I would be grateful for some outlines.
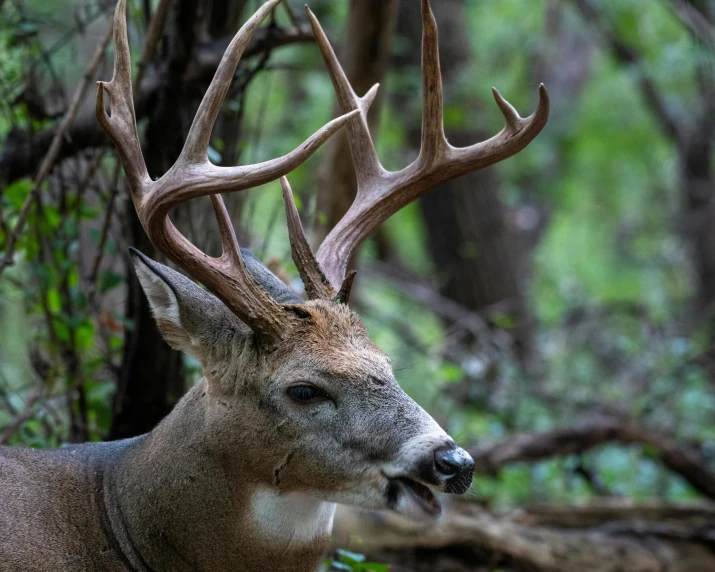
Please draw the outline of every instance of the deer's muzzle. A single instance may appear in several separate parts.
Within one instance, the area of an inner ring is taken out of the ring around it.
[[[418,438],[411,441],[407,447],[409,453],[403,452],[403,459],[412,459],[400,472],[387,472],[389,483],[387,494],[388,506],[396,511],[412,517],[428,516],[435,517],[441,513],[440,503],[433,493],[434,489],[454,494],[464,494],[471,485],[475,465],[471,456],[442,433],[442,437],[435,442],[434,438]]]
[[[435,472],[439,474],[442,480],[445,482],[444,489],[446,493],[462,494],[466,492],[471,485],[475,464],[471,456],[463,449],[451,443],[451,446],[443,447],[434,452],[434,462]]]

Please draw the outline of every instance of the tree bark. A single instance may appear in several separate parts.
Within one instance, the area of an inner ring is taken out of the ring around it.
[[[531,512],[527,509],[497,516],[477,506],[457,503],[435,524],[416,525],[391,514],[371,513],[348,507],[340,507],[336,515],[333,546],[352,549],[365,553],[370,561],[389,563],[393,572],[460,572],[501,569],[518,571],[583,572],[704,572],[715,569],[715,554],[712,550],[715,516],[714,505],[635,505],[607,503],[581,507],[552,507]]]
[[[496,170],[487,168],[440,185],[420,200],[420,207],[427,227],[428,247],[439,273],[441,293],[473,311],[479,312],[513,335],[517,357],[525,364],[531,352],[530,318],[521,289],[524,271],[524,257],[517,237],[508,223],[506,210],[499,196],[500,181]],[[464,23],[464,0],[444,0],[432,6],[440,31],[440,58],[446,97],[464,70],[464,64],[471,58]],[[419,3],[411,2],[402,4],[397,31],[410,42],[406,64],[418,67],[420,61],[421,23]],[[457,127],[449,129],[447,134],[452,144],[464,146],[486,139],[492,135],[471,128]],[[420,131],[412,128],[407,136],[412,148],[419,149]],[[481,111],[470,102],[468,112],[472,116]]]
[[[698,312],[706,312],[715,322],[715,176],[712,160],[714,148],[715,119],[706,117],[695,129],[679,142],[680,183],[684,205],[685,219],[683,226],[692,246],[694,263],[699,280],[697,306]],[[715,341],[715,324],[711,336]]]
[[[162,337],[131,265],[127,265],[128,295],[126,318],[133,326],[126,331],[123,357],[114,402],[114,416],[109,439],[119,439],[135,436],[151,430],[168,414],[184,392],[184,379],[181,353],[171,349]],[[179,156],[184,138],[184,127],[180,119],[187,103],[182,88],[182,77],[189,63],[195,39],[195,28],[197,20],[198,0],[181,0],[174,5],[169,13],[165,30],[165,59],[159,65],[162,78],[149,115],[144,153],[148,171],[153,178],[164,174]],[[146,235],[131,204],[127,203],[128,242],[151,258],[157,258],[158,254]]]

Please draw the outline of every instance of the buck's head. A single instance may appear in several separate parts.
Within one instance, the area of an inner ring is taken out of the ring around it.
[[[430,488],[458,494],[466,491],[472,481],[473,461],[395,382],[390,360],[369,338],[361,319],[342,301],[319,299],[303,302],[245,250],[243,256],[249,270],[278,303],[285,335],[271,342],[253,334],[222,302],[183,276],[136,253],[134,259],[136,270],[164,336],[175,348],[188,352],[201,362],[206,376],[206,429],[216,453],[239,470],[246,479],[283,492],[300,491],[325,500],[376,509],[388,507],[411,517],[437,516],[441,508]]]
[[[428,488],[464,493],[471,481],[472,460],[397,386],[388,359],[369,339],[361,321],[346,305],[352,279],[345,279],[348,261],[359,244],[395,212],[441,182],[493,164],[520,151],[541,131],[548,117],[548,97],[542,85],[536,113],[524,119],[494,90],[495,99],[506,121],[504,129],[491,139],[465,148],[454,148],[445,139],[442,120],[442,95],[436,24],[427,0],[422,0],[424,99],[422,147],[417,161],[398,172],[387,172],[380,164],[368,130],[367,113],[377,91],[375,86],[362,98],[354,93],[320,25],[309,9],[308,16],[345,115],[327,124],[291,153],[263,163],[241,167],[217,167],[208,162],[207,151],[212,129],[242,53],[255,30],[281,0],[267,0],[233,39],[199,108],[178,161],[162,178],[153,181],[146,170],[136,129],[125,16],[126,0],[120,0],[115,13],[115,68],[112,82],[100,82],[97,101],[97,119],[118,148],[139,219],[155,247],[214,294],[210,295],[179,274],[141,258],[135,264],[167,341],[197,357],[203,365],[213,406],[207,420],[231,462],[243,457],[258,479],[285,490],[301,490],[323,498],[372,507],[388,506],[409,514],[436,514],[439,508]],[[261,265],[240,250],[220,193],[236,192],[278,179],[302,163],[341,126],[346,124],[358,185],[356,199],[313,256],[306,241],[287,181],[282,179],[293,258],[305,285],[308,303],[289,291]],[[211,196],[225,252],[218,258],[207,257],[176,230],[167,217],[172,207],[198,196]],[[105,94],[111,99],[111,116],[105,110]],[[250,439],[250,456],[244,445]]]

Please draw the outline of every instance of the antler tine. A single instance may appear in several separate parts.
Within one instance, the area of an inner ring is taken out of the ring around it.
[[[539,84],[539,99],[536,110],[528,118],[522,118],[511,104],[503,98],[496,88],[491,88],[497,104],[505,119],[505,127],[501,132],[489,139],[464,148],[451,148],[452,160],[460,171],[468,172],[486,167],[512,156],[524,149],[541,131],[548,121],[549,111],[549,97],[545,85]]]
[[[258,164],[239,167],[217,167],[208,162],[207,151],[212,129],[240,58],[254,31],[281,0],[267,0],[235,36],[222,60],[192,124],[185,146],[178,160],[166,174],[154,182],[150,178],[141,152],[132,97],[131,69],[126,20],[126,0],[119,0],[115,13],[115,55],[114,76],[111,82],[99,84],[96,107],[98,121],[117,146],[132,192],[132,199],[143,228],[156,248],[217,296],[270,347],[288,335],[292,318],[253,278],[246,268],[228,215],[219,193],[243,190],[272,181],[286,174],[310,157],[322,143],[360,111],[356,110],[330,122],[317,131],[302,144],[287,155]],[[221,235],[223,254],[218,258],[209,257],[193,245],[174,226],[167,216],[173,207],[192,198],[210,195]],[[110,95],[111,117],[105,112],[104,91]]]
[[[291,187],[286,177],[282,177],[281,182],[285,206],[292,258],[299,272],[309,299],[333,299],[336,295],[335,290],[326,278],[317,262],[307,241],[304,232],[295,203]]]
[[[303,163],[329,138],[353,117],[359,114],[358,109],[348,112],[324,125],[294,150],[283,156],[253,165],[229,167],[212,165],[208,160],[207,153],[213,126],[220,110],[243,52],[250,42],[255,31],[265,19],[282,0],[267,0],[241,28],[234,37],[223,57],[193,121],[182,152],[176,163],[164,177],[169,182],[168,187],[172,189],[171,193],[158,192],[148,198],[146,207],[148,223],[166,217],[169,211],[179,204],[191,199],[220,192],[234,192],[262,185],[285,175]],[[187,169],[197,176],[194,184],[186,184]]]
[[[220,259],[211,259],[220,269],[221,273],[214,292],[231,311],[252,327],[257,334],[264,339],[280,339],[285,333],[285,325],[286,317],[281,308],[252,276],[245,265],[230,217],[220,194],[210,196],[219,228],[223,251]],[[240,292],[240,300],[235,296],[236,292]]]
[[[420,162],[425,163],[438,161],[448,148],[443,126],[443,94],[439,55],[437,24],[428,0],[422,0],[423,29],[422,48],[423,94],[423,113]]]
[[[267,0],[239,30],[234,37],[225,52],[209,87],[204,96],[193,121],[182,152],[182,158],[189,163],[203,163],[207,161],[207,153],[213,127],[231,83],[242,54],[250,42],[255,31],[265,19],[282,0]]]
[[[460,175],[483,168],[503,160],[521,151],[537,136],[547,122],[549,110],[548,94],[542,84],[539,89],[539,103],[535,112],[527,118],[521,118],[510,104],[495,90],[495,99],[506,121],[506,126],[500,133],[490,139],[465,148],[454,148],[445,139],[443,124],[442,83],[440,71],[437,26],[428,0],[421,0],[423,27],[422,45],[423,93],[423,123],[420,155],[415,162],[398,172],[386,172],[380,165],[369,135],[364,109],[360,122],[348,123],[348,137],[358,178],[358,189],[355,200],[345,215],[326,237],[315,256],[329,281],[337,290],[344,279],[350,257],[359,244],[393,214],[437,185]],[[342,111],[358,108],[371,94],[361,100],[357,99],[315,17],[309,12],[314,31],[333,81]]]
[[[379,84],[375,85],[361,98],[356,95],[325,33],[313,12],[306,6],[305,8],[316,40],[333,84],[341,111],[345,113],[356,110],[360,111],[360,119],[347,123],[347,128],[351,151],[359,188],[366,186],[384,171],[377,156],[367,122],[367,113],[377,94]]]
[[[164,230],[156,247],[191,276],[202,283],[226,305],[228,309],[252,329],[259,338],[270,348],[285,337],[291,317],[268,294],[255,280],[248,271],[242,258],[231,222],[222,199],[217,195],[212,195],[211,198],[219,228],[223,252],[219,258],[209,257],[194,245],[179,232],[167,217],[164,222]]]
[[[231,222],[223,199],[220,194],[210,196],[211,201],[216,218],[220,235],[222,250],[221,258],[239,265],[242,263],[242,258],[234,227]]]
[[[98,89],[96,101],[96,116],[100,124],[116,146],[121,158],[133,197],[140,199],[147,191],[146,187],[151,182],[142,153],[137,132],[131,78],[131,65],[126,22],[126,0],[119,0],[114,13],[114,66],[113,77],[110,82],[98,82]],[[112,111],[111,118],[106,114],[104,96],[105,91],[109,94]]]

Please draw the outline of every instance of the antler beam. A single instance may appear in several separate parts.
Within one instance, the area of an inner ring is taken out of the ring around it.
[[[144,229],[156,248],[219,297],[227,307],[267,342],[276,342],[286,335],[285,321],[291,318],[251,276],[243,262],[234,231],[219,193],[240,191],[278,179],[304,162],[333,134],[359,112],[348,113],[328,123],[287,155],[258,164],[236,167],[220,167],[209,163],[207,152],[213,126],[221,107],[242,54],[255,31],[281,0],[270,0],[264,3],[236,35],[227,49],[196,114],[180,157],[166,174],[154,182],[148,174],[137,132],[131,81],[131,65],[126,22],[126,0],[119,0],[114,18],[115,59],[112,82],[99,82],[96,104],[97,119],[117,147],[130,186],[132,199]],[[219,258],[209,257],[194,246],[173,226],[168,216],[172,208],[191,199],[211,195],[221,234],[223,253]],[[111,117],[105,110],[105,93],[110,97]]]
[[[360,117],[348,123],[347,132],[358,183],[356,198],[346,214],[329,234],[319,248],[316,259],[334,289],[339,289],[344,278],[350,257],[359,244],[393,214],[438,184],[469,172],[484,168],[512,156],[522,150],[536,137],[546,124],[549,112],[548,94],[542,84],[539,88],[539,101],[536,111],[528,118],[521,118],[513,107],[493,88],[495,100],[507,123],[501,132],[490,139],[465,148],[456,148],[449,144],[444,134],[443,121],[442,83],[440,71],[437,26],[428,0],[422,0],[423,37],[422,44],[423,95],[423,121],[420,153],[415,162],[400,171],[390,172],[382,168],[370,135],[367,120],[367,114],[379,86],[373,86],[364,97],[358,97],[352,88],[324,32],[314,14],[306,7],[311,25],[333,83],[342,113],[359,112]]]

